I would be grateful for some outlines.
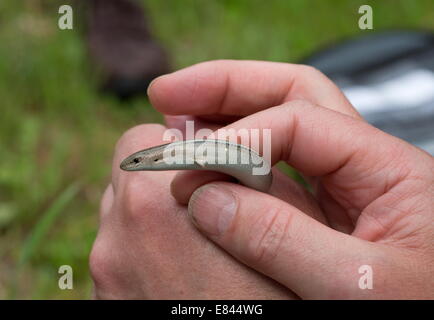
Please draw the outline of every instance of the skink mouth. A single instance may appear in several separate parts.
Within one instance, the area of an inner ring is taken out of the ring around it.
[[[121,162],[120,167],[123,171],[124,170],[128,171],[129,167],[129,163],[128,159],[129,158],[125,159]]]

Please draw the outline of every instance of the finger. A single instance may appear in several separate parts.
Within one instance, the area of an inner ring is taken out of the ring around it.
[[[183,132],[184,135],[185,129],[185,122],[188,121],[193,121],[194,117],[193,116],[185,115],[164,115],[164,120],[167,127],[177,129]]]
[[[150,100],[154,107],[162,113],[176,115],[184,114],[197,115],[227,115],[243,116],[296,99],[306,99],[319,105],[323,105],[342,113],[356,117],[361,117],[335,84],[320,72],[310,66],[281,63],[252,61],[217,60],[198,64],[158,78],[153,81],[148,90]]]
[[[236,182],[236,180],[230,176],[219,172],[211,171],[204,171],[181,171],[177,173],[171,183],[171,193],[178,203],[185,205],[187,204],[193,192],[201,186],[209,183],[215,181],[228,181]]]
[[[313,196],[304,188],[277,169],[273,169],[273,183],[270,189],[270,194],[292,205],[317,220],[325,224],[328,223],[327,222],[322,212]],[[216,181],[235,181],[232,177],[216,172],[208,171],[181,171],[173,178],[171,185],[171,193],[178,202],[182,204],[188,204],[190,198],[194,191],[203,185]]]
[[[402,165],[417,160],[419,153],[415,152],[410,145],[377,129],[362,121],[304,101],[293,101],[280,106],[256,113],[222,129],[231,129],[238,132],[254,129],[262,130],[272,128],[270,152],[272,165],[281,160],[286,161],[293,167],[307,176],[321,177],[321,182],[326,185],[329,192],[335,192],[332,196],[338,200],[348,210],[353,211],[355,216],[368,204],[379,196],[386,192],[402,179],[408,172],[408,168]]]
[[[334,292],[329,289],[338,288],[342,292],[348,293],[361,291],[358,287],[358,269],[360,265],[372,263],[373,255],[379,254],[372,244],[336,231],[307,216],[296,208],[272,196],[238,185],[222,182],[205,185],[195,192],[189,202],[189,213],[197,227],[212,240],[241,261],[290,288],[301,298],[328,298]]]
[[[200,130],[204,129],[210,131],[214,131],[229,123],[234,121],[222,123],[217,122],[211,122],[211,120],[201,118],[196,116],[184,115],[176,115],[178,116],[170,115],[164,115],[166,126],[171,129],[175,129],[180,131],[184,140],[195,139],[195,134]],[[206,133],[202,136],[206,137],[210,133],[206,134]],[[191,130],[187,131],[187,127],[191,128]],[[200,139],[204,137],[196,137]],[[188,121],[191,124],[187,124]],[[187,136],[191,134],[193,136]]]
[[[116,145],[112,168],[112,182],[115,193],[119,185],[119,184],[125,182],[129,179],[135,179],[139,180],[146,177],[154,179],[156,181],[160,180],[163,176],[170,177],[175,173],[171,172],[151,172],[145,171],[127,172],[120,169],[120,164],[123,159],[133,153],[146,148],[165,143],[168,141],[163,141],[163,138],[166,127],[159,124],[146,124],[134,127],[125,132]]]

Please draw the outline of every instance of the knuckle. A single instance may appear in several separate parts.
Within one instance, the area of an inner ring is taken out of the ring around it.
[[[99,217],[101,222],[102,222],[112,209],[114,198],[114,194],[113,185],[109,184],[104,192],[104,193],[100,201],[99,208]]]
[[[138,188],[134,180],[130,183],[125,185],[124,192],[122,199],[122,210],[127,218],[134,220],[136,220],[142,217],[144,212],[147,208],[147,202],[145,201],[140,193],[143,193],[136,190],[141,190],[141,188]]]
[[[125,132],[123,134],[118,141],[116,145],[116,149],[118,149],[120,145],[122,145],[129,141],[134,140],[140,139],[148,134],[153,131],[162,131],[166,129],[162,124],[143,124],[132,127]]]
[[[89,257],[89,264],[90,274],[92,278],[96,288],[99,289],[106,287],[110,283],[113,278],[114,263],[110,248],[100,239],[102,238],[97,238],[94,244]]]
[[[136,216],[136,212],[140,212],[141,204],[142,206],[141,201],[139,201],[135,196],[135,192],[131,192],[127,191],[131,188],[127,185],[124,190],[124,194],[122,198],[121,206],[117,208],[119,213],[120,210],[122,218],[123,217],[128,217],[128,218]]]
[[[317,78],[320,77],[325,77],[325,76],[321,71],[314,67],[309,65],[305,65],[301,64],[300,66],[299,64],[299,70],[304,76],[309,77]]]
[[[164,202],[166,197],[161,194],[163,189],[157,188],[147,190],[143,182],[143,178],[138,177],[137,179],[133,179],[127,183],[119,194],[118,201],[114,209],[117,213],[121,215],[121,219],[126,223],[131,224],[139,228],[140,227],[145,226],[152,222],[161,221],[164,216],[160,214],[165,206]],[[146,190],[146,197],[144,195],[144,190]]]
[[[272,264],[287,239],[288,233],[288,229],[291,219],[291,214],[287,210],[283,210],[280,206],[280,208],[274,208],[270,210],[265,214],[261,214],[259,218],[254,223],[250,231],[248,245],[248,255],[253,260],[252,262],[263,265]]]

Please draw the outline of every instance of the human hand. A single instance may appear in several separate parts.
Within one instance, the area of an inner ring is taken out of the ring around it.
[[[434,248],[434,158],[419,149],[374,128],[363,121],[335,86],[318,72],[308,67],[281,64],[253,62],[216,61],[197,65],[157,79],[149,90],[152,103],[158,110],[171,115],[192,115],[201,119],[217,114],[220,118],[250,115],[228,126],[233,129],[272,128],[272,163],[283,160],[304,174],[313,186],[317,202],[322,210],[315,218],[284,200],[237,185],[224,182],[216,182],[197,188],[211,179],[199,172],[180,172],[172,182],[172,193],[182,204],[188,201],[190,214],[195,223],[206,236],[242,262],[279,282],[303,298],[434,298]],[[359,286],[359,267],[369,265],[373,272],[373,290],[362,290]]]
[[[165,127],[158,125],[141,125],[126,132],[117,144],[113,163],[112,182],[107,189],[101,202],[100,219],[100,228],[90,256],[90,267],[95,286],[95,297],[102,299],[281,299],[292,299],[297,298],[293,293],[276,282],[242,264],[202,236],[189,222],[186,207],[179,205],[170,194],[170,184],[176,172],[126,172],[120,170],[119,164],[124,157],[138,150],[163,143],[162,139]],[[311,202],[310,195],[299,190],[289,181],[284,183],[286,191],[281,197],[308,212],[313,213],[320,210]],[[297,193],[291,194],[291,187]]]

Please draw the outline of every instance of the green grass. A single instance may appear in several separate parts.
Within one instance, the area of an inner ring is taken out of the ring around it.
[[[80,17],[75,17],[76,29],[72,31],[61,31],[57,29],[58,6],[69,1],[35,0],[5,0],[0,3],[0,298],[40,298],[44,299],[89,298],[91,294],[91,282],[88,270],[88,257],[97,229],[97,216],[100,197],[110,178],[111,159],[114,145],[123,131],[136,124],[162,121],[160,117],[144,99],[137,99],[125,105],[99,94],[97,88],[98,79],[93,74],[79,30]],[[284,0],[280,1],[240,0],[201,1],[185,0],[146,0],[146,5],[154,33],[170,53],[172,65],[176,69],[205,60],[226,58],[237,59],[253,59],[292,62],[296,61],[318,48],[350,36],[366,32],[358,29],[358,7],[363,4],[371,4],[374,10],[374,26],[376,30],[395,28],[413,28],[434,29],[434,2],[430,0],[385,0],[381,1],[315,0]],[[74,268],[74,290],[58,290],[58,267],[65,263]]]

